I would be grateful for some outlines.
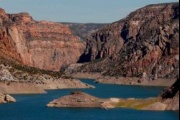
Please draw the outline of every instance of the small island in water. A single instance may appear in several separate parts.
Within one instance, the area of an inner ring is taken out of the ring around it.
[[[179,110],[179,89],[178,84],[179,86],[179,80],[177,80],[175,84],[163,92],[160,96],[155,98],[141,99],[130,98],[128,99],[114,98],[104,99],[98,98],[82,92],[80,91],[73,92],[70,94],[61,98],[57,99],[56,99],[48,104],[47,103],[47,107],[54,107],[65,108],[63,107],[72,108],[74,107],[79,108],[97,108],[95,107],[106,109],[111,109],[121,107],[125,108],[129,108],[139,110],[153,110],[157,111],[172,110],[176,111]]]

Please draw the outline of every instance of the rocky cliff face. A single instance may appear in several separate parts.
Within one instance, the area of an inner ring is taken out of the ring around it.
[[[43,21],[35,21],[28,13],[10,14],[6,14],[4,10],[0,8],[0,59],[3,59],[15,62],[24,65],[50,71],[58,71],[63,67],[72,63],[76,63],[78,60],[84,49],[84,45],[77,37],[73,35],[68,27],[64,25],[56,23]]]
[[[179,3],[171,3],[169,4],[164,4],[152,5],[144,7],[133,12],[126,18],[119,21],[111,24],[101,29],[97,32],[93,34],[88,40],[86,48],[86,52],[82,55],[81,60],[82,61],[86,60],[95,62],[86,65],[83,71],[93,71],[102,72],[109,75],[117,76],[121,75],[126,76],[139,76],[143,75],[148,75],[150,79],[155,79],[159,77],[169,77],[173,78],[178,76],[179,66]]]

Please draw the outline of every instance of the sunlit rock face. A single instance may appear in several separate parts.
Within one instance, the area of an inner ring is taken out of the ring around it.
[[[83,52],[84,48],[84,44],[75,36],[71,33],[70,28],[65,25],[60,24],[51,22],[43,21],[35,21],[28,13],[10,14],[6,14],[4,10],[0,8],[0,58],[24,65],[41,69],[46,70],[54,71],[58,71],[63,67],[68,65],[72,63],[76,63]]]
[[[108,75],[119,76],[117,75],[130,76],[142,76],[144,73],[148,75],[150,79],[156,79],[159,77],[169,77],[173,78],[177,77],[179,69],[179,3],[169,3],[171,4],[166,4],[150,5],[135,11],[130,14],[125,18],[121,20],[111,24],[101,29],[95,33],[90,36],[87,42],[86,49],[85,53],[81,57],[81,62],[91,61],[95,61],[85,67],[82,71],[94,72],[101,72]]]

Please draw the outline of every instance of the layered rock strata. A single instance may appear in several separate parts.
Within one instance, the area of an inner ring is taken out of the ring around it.
[[[80,71],[87,72],[100,72],[106,75],[131,77],[133,76],[146,78],[150,80],[167,77],[171,78],[175,78],[179,75],[178,70],[179,72],[179,3],[171,3],[167,4],[150,5],[135,11],[130,14],[125,18],[121,20],[111,24],[101,29],[96,32],[88,39],[85,53],[81,56],[81,60],[85,62],[90,61],[92,62],[89,64],[85,64],[83,68],[82,66]]]
[[[60,69],[70,64],[75,63],[77,62],[84,49],[84,45],[77,37],[72,34],[68,26],[57,23],[50,22],[44,21],[37,21],[32,18],[28,13],[10,14],[5,13],[4,9],[0,9],[0,59],[3,59],[14,62],[14,63],[28,66],[41,69],[43,70],[56,71],[60,71]]]

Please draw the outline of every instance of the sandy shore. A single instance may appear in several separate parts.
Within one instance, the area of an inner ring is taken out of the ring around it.
[[[77,73],[72,75],[73,78],[82,78],[95,79],[95,82],[105,84],[111,84],[126,85],[132,85],[147,86],[157,86],[168,87],[172,85],[176,80],[177,79],[164,79],[160,78],[156,80],[151,81],[147,81],[149,80],[140,83],[138,82],[140,79],[141,78],[133,77],[117,77],[119,78],[107,76],[102,76],[101,74],[97,73]]]
[[[46,90],[63,89],[70,89],[77,88],[75,89],[82,88],[94,88],[94,86],[89,85],[81,82],[81,81],[74,79],[62,79],[62,78],[58,80],[45,80],[27,81],[22,81],[24,80],[18,81],[0,81],[0,89],[1,93],[8,94],[35,94],[46,93]]]

